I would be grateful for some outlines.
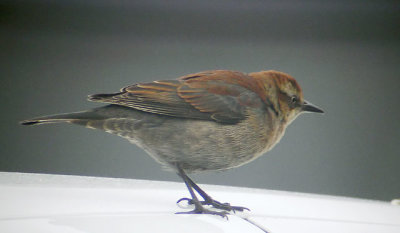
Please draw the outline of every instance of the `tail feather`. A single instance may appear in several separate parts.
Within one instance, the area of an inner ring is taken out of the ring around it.
[[[153,127],[164,122],[164,116],[159,116],[154,114],[143,112],[127,107],[112,104],[97,108],[91,109],[87,111],[68,113],[44,116],[26,120],[19,122],[23,125],[35,125],[55,123],[70,123],[79,125],[94,129],[98,129],[126,138],[130,140],[134,140],[134,132],[144,126]]]
[[[100,102],[101,102],[106,99],[113,98],[111,97],[119,95],[122,93],[114,93],[110,94],[97,94],[89,95],[88,98],[89,101]]]
[[[80,121],[82,120],[95,119],[100,117],[92,111],[84,111],[82,112],[78,112],[61,114],[51,115],[30,119],[21,121],[20,124],[25,125],[36,125],[40,124],[59,123],[71,123],[75,121]]]

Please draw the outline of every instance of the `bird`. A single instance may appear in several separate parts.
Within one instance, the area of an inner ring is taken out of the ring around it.
[[[250,210],[247,208],[217,201],[200,188],[187,174],[225,170],[238,167],[253,161],[273,148],[281,139],[288,125],[299,115],[306,112],[323,113],[320,108],[304,100],[302,89],[294,78],[288,74],[279,71],[271,70],[249,73],[227,70],[210,70],[187,75],[175,79],[161,80],[130,85],[115,93],[89,95],[87,100],[106,104],[106,105],[85,111],[44,116],[22,121],[21,125],[35,125],[51,123],[70,123],[100,130],[123,137],[144,150],[167,170],[175,172],[181,177],[192,198],[180,198],[177,203],[185,201],[194,206],[193,210],[177,214],[209,214],[225,217],[232,212]]]

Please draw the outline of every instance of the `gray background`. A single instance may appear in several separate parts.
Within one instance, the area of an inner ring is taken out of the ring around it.
[[[88,94],[114,92],[129,84],[160,79],[171,79],[190,73],[213,69],[231,69],[246,72],[274,69],[286,72],[294,76],[302,86],[306,98],[326,111],[326,115],[310,114],[300,116],[288,129],[284,138],[271,152],[252,163],[226,172],[194,175],[194,179],[200,183],[231,185],[389,200],[400,196],[400,123],[399,96],[400,80],[400,12],[398,1],[161,1],[122,1],[118,3],[85,0],[81,1],[23,1],[2,2],[0,6],[1,44],[1,122],[0,171],[7,171],[118,177],[178,181],[176,174],[166,172],[140,149],[121,138],[102,132],[65,124],[34,127],[18,126],[17,121],[40,115],[82,110],[100,105],[85,101]]]

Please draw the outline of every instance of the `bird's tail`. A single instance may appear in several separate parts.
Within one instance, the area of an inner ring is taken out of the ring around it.
[[[36,125],[40,124],[59,123],[74,123],[81,124],[90,119],[92,120],[97,118],[98,120],[102,117],[93,111],[84,111],[82,112],[77,112],[60,114],[44,116],[22,121],[21,120],[20,124],[25,125]]]
[[[19,122],[23,125],[34,125],[56,123],[70,123],[80,125],[92,129],[98,129],[127,138],[133,137],[131,133],[135,130],[140,129],[143,125],[143,121],[149,118],[149,113],[140,112],[127,107],[116,105],[109,105],[92,109],[86,111],[43,116]]]

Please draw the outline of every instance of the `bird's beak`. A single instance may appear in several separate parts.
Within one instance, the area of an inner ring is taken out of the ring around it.
[[[306,101],[305,100],[302,106],[302,111],[305,112],[312,112],[319,113],[323,113],[325,112],[318,107]]]

